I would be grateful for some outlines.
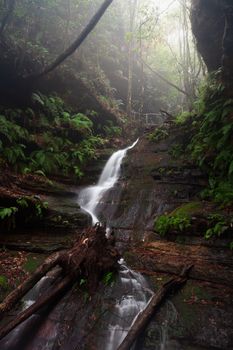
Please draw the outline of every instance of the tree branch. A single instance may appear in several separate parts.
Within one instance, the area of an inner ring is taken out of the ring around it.
[[[190,97],[190,95],[185,91],[173,83],[171,82],[163,76],[156,70],[155,69],[150,67],[144,60],[141,60],[138,56],[138,60],[143,62],[143,63],[152,73],[156,75],[163,81],[169,85],[174,88],[178,91],[187,96]]]
[[[83,30],[76,40],[59,56],[55,60],[55,61],[46,67],[42,72],[31,75],[26,78],[30,79],[36,79],[41,77],[47,74],[52,71],[56,68],[70,56],[77,50],[86,38],[94,28],[104,14],[107,9],[113,1],[114,0],[105,0],[104,2],[96,13],[92,18],[88,24]]]

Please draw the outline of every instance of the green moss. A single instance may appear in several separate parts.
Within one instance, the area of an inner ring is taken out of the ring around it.
[[[33,273],[41,263],[41,257],[32,256],[28,256],[27,259],[27,260],[23,266],[24,270],[30,273]]]
[[[4,275],[0,275],[0,302],[2,302],[5,298],[8,293],[9,293],[9,289],[8,280],[6,276]]]
[[[0,275],[0,287],[4,289],[7,289],[8,287],[8,281],[6,276],[2,275]]]
[[[189,216],[191,216],[202,210],[203,206],[202,202],[195,201],[183,205],[175,209],[171,214],[172,215]]]

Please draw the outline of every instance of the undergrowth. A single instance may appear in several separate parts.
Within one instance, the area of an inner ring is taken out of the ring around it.
[[[180,125],[186,126],[186,132],[192,135],[187,146],[186,154],[193,159],[200,168],[208,175],[209,181],[209,186],[202,193],[202,199],[212,199],[223,206],[230,205],[233,203],[233,141],[232,137],[233,131],[233,99],[226,97],[225,89],[220,80],[220,70],[209,76],[206,81],[200,89],[198,98],[194,104],[194,109],[190,113],[186,112],[177,117],[176,123]]]
[[[34,108],[28,108],[24,110],[18,109],[9,109],[0,111],[0,156],[1,164],[6,164],[19,173],[36,173],[43,176],[62,174],[66,175],[72,174],[79,178],[83,175],[82,168],[87,161],[95,157],[95,149],[104,142],[103,138],[93,135],[93,123],[89,117],[81,113],[73,113],[58,96],[45,96],[40,93],[33,93]]]

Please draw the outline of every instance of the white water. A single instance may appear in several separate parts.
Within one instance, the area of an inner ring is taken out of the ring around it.
[[[92,219],[92,224],[95,225],[99,220],[97,216],[96,210],[98,205],[106,192],[114,186],[118,180],[120,175],[120,170],[122,162],[127,153],[127,151],[133,148],[137,144],[138,140],[136,140],[132,145],[122,150],[117,151],[110,157],[105,166],[98,181],[97,185],[85,188],[81,191],[79,195],[78,202],[82,209],[83,209],[91,215]]]
[[[146,281],[143,276],[129,269],[123,262],[120,262],[119,281],[116,287],[120,289],[121,298],[117,300],[113,311],[108,323],[103,343],[100,346],[101,349],[108,350],[116,350],[125,337],[138,314],[146,307],[149,298],[153,294],[149,289]],[[103,170],[96,186],[87,187],[80,192],[78,200],[80,207],[91,215],[93,225],[99,222],[97,210],[98,205],[103,197],[117,182],[119,178],[122,162],[127,153],[127,151],[131,149],[137,144],[138,140],[130,146],[122,150],[115,152],[108,160]]]
[[[144,310],[147,304],[149,299],[153,293],[148,287],[147,282],[142,275],[131,270],[122,262],[121,267],[119,273],[119,279],[118,288],[120,288],[121,294],[121,298],[117,301],[110,317],[107,331],[104,342],[103,350],[116,350],[122,342],[126,336],[130,328],[134,322],[139,313]]]

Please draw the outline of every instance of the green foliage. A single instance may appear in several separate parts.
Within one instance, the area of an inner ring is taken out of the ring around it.
[[[40,264],[40,260],[39,262],[34,256],[29,256],[23,266],[24,270],[28,272],[28,273],[32,273],[37,269]]]
[[[209,188],[202,195],[206,197],[212,197],[216,202],[227,205],[233,202],[233,161],[232,142],[233,122],[232,118],[233,110],[233,100],[225,97],[223,93],[225,89],[218,79],[219,71],[209,77],[206,83],[201,89],[199,98],[195,105],[196,111],[198,114],[193,138],[188,148],[188,152],[191,152],[193,158],[198,164],[209,176]]]
[[[105,285],[110,285],[115,282],[115,277],[116,277],[114,272],[106,272],[103,277],[102,280]]]
[[[169,149],[169,153],[174,159],[178,159],[179,158],[184,154],[184,150],[181,144],[175,144]]]
[[[182,232],[187,229],[191,226],[190,219],[188,216],[176,215],[163,215],[157,218],[156,219],[154,225],[155,231],[159,233],[162,237],[164,236],[170,231],[174,230]]]
[[[24,208],[28,208],[29,206],[29,204],[27,198],[22,197],[22,198],[17,199],[17,201],[16,201],[19,207]]]
[[[106,124],[103,128],[104,131],[107,137],[120,137],[122,134],[122,128],[118,127],[119,126],[114,126],[112,121],[110,120],[109,119],[106,123]]]
[[[3,220],[10,217],[15,215],[15,213],[19,210],[15,207],[11,207],[7,208],[0,207],[0,219]]]
[[[188,120],[194,116],[194,113],[193,112],[189,112],[186,111],[182,112],[176,116],[175,122],[177,125],[181,125],[186,123]]]
[[[229,226],[225,219],[222,215],[218,214],[212,214],[208,216],[209,221],[212,226],[208,229],[206,230],[205,234],[205,238],[208,239],[213,238],[211,237],[216,236],[220,237],[223,233],[229,229]]]
[[[8,287],[8,281],[6,276],[2,275],[0,275],[0,287],[6,290]]]
[[[85,129],[89,131],[91,134],[91,130],[93,126],[93,125],[92,121],[85,115],[81,113],[79,113],[71,117],[71,123],[73,127],[79,130],[80,129]]]
[[[158,142],[162,140],[167,138],[169,135],[168,131],[166,130],[162,127],[155,130],[155,131],[147,136],[148,140],[152,142]]]
[[[46,202],[39,202],[35,203],[35,213],[36,217],[41,218],[43,217],[43,213],[44,209],[47,209],[48,207],[48,203]]]
[[[88,160],[95,158],[95,149],[99,146],[103,144],[103,138],[92,135],[93,121],[82,113],[73,114],[65,105],[61,98],[54,96],[46,96],[37,91],[31,96],[37,112],[28,107],[26,110],[5,110],[5,115],[0,115],[0,158],[17,171],[25,174],[32,173],[45,177],[52,174],[61,173],[65,175],[72,174],[78,179],[83,176],[82,168]],[[19,125],[26,123],[27,129]],[[93,115],[93,111],[89,113]]]
[[[5,225],[8,231],[9,230],[15,227],[15,215],[18,211],[18,208],[16,207],[0,207],[0,220],[2,220]]]
[[[219,179],[215,179],[211,178],[209,180],[209,187],[206,189],[202,191],[201,195],[203,199],[208,199],[212,198],[217,203],[224,207],[230,205],[233,201],[233,187],[232,182],[228,181],[219,181]]]
[[[7,119],[4,115],[0,115],[0,133],[1,137],[6,139],[7,141],[11,143],[23,141],[30,139],[30,136],[27,130],[19,125]]]

